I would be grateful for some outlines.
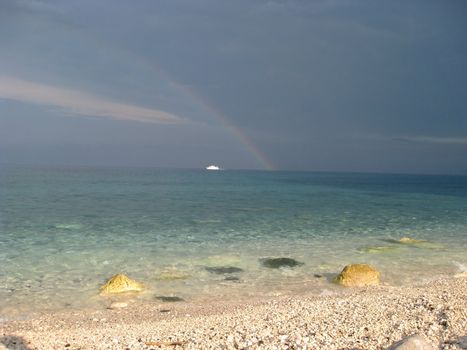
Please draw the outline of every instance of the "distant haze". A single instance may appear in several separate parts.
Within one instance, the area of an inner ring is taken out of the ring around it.
[[[213,163],[231,169],[300,170],[467,174],[467,2],[463,0],[436,1],[258,0],[221,1],[217,0],[66,1],[60,0],[1,0],[0,8],[0,163],[29,164],[60,164],[200,168]]]

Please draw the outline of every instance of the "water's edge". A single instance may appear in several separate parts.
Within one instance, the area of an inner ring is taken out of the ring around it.
[[[443,276],[450,276],[463,270],[467,264],[467,177],[451,176],[434,176],[233,171],[215,172],[185,170],[74,168],[9,167],[0,171],[0,317],[11,317],[32,312],[102,307],[107,301],[98,295],[98,289],[110,276],[121,272],[145,283],[148,291],[136,299],[150,303],[156,296],[175,296],[188,300],[264,297],[309,291],[320,293],[340,292],[331,280],[349,263],[366,262],[381,270],[383,282],[396,286],[422,283]],[[272,257],[288,257],[304,264],[292,268],[272,269],[264,266],[263,260]],[[399,240],[402,236],[426,241],[414,244],[402,244]]]

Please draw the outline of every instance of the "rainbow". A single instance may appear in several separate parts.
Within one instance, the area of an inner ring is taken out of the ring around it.
[[[139,64],[154,71],[159,75],[160,75],[167,81],[179,92],[193,101],[211,116],[214,120],[222,125],[226,131],[232,135],[243,147],[245,151],[253,157],[262,169],[271,171],[276,169],[273,163],[264,153],[261,149],[252,142],[246,133],[237,126],[211,103],[190,87],[180,83],[171,76],[155,62],[149,62],[133,54]]]
[[[261,167],[265,170],[276,170],[272,162],[264,153],[260,148],[255,145],[245,133],[245,132],[235,125],[220,111],[199,94],[195,92],[192,88],[185,86],[173,80],[169,81],[180,91],[193,100],[199,105],[212,117],[222,125],[244,148],[249,154],[253,156]]]

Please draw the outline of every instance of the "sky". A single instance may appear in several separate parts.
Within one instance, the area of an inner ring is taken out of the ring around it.
[[[0,163],[24,164],[201,168],[213,163],[228,169],[296,170],[369,172],[467,174],[467,1],[399,0],[390,1],[368,0],[244,0],[230,1],[208,0],[147,0],[131,1],[109,0],[0,0]]]

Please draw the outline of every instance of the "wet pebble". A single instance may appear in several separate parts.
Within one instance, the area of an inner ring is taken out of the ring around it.
[[[156,296],[155,298],[164,302],[180,302],[184,301],[184,299],[176,296]]]
[[[239,281],[240,279],[238,277],[234,276],[226,276],[224,280],[227,281]]]

